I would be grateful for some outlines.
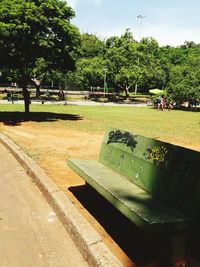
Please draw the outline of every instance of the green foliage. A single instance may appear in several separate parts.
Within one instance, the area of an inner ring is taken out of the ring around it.
[[[15,69],[19,69],[21,73],[34,66],[38,58],[44,57],[50,68],[57,68],[61,69],[74,67],[74,62],[72,57],[70,54],[76,47],[79,41],[78,31],[69,21],[74,15],[73,10],[62,1],[58,0],[51,0],[47,1],[41,0],[36,1],[14,0],[2,0],[0,3],[0,52],[1,60],[0,65]]]
[[[99,86],[103,86],[103,79],[104,75],[105,63],[104,59],[101,57],[94,57],[90,59],[86,58],[81,59],[77,64],[77,69],[79,72],[84,78],[84,84],[88,86],[87,87],[91,86],[94,87]]]
[[[104,77],[104,70],[107,64],[104,58],[105,50],[106,52],[106,47],[105,43],[96,36],[92,34],[86,34],[86,33],[81,35],[81,44],[76,64],[76,72],[69,72],[66,77],[67,83],[75,86],[75,88],[84,89],[88,90],[91,87],[103,87]]]
[[[127,29],[124,34],[119,37],[113,36],[105,40],[100,40],[97,36],[84,33],[81,37],[81,47],[77,64],[77,68],[76,72],[68,74],[67,79],[77,84],[78,86],[83,85],[82,88],[87,89],[98,86],[103,87],[106,68],[106,81],[109,87],[113,87],[116,92],[120,91],[125,93],[126,97],[129,97],[130,93],[134,91],[138,88],[139,91],[146,92],[153,88],[164,89],[168,88],[168,98],[178,102],[182,102],[194,97],[199,98],[199,59],[200,46],[192,42],[185,42],[181,47],[173,47],[167,46],[163,47],[159,47],[158,42],[152,38],[143,38],[139,43],[135,41],[131,32]]]
[[[85,58],[101,57],[104,55],[106,49],[104,41],[100,40],[96,35],[84,33],[84,34],[81,35],[81,40],[80,55]]]
[[[49,69],[56,69],[64,72],[68,69],[75,69],[75,63],[73,57],[74,53],[77,49],[79,42],[79,32],[77,28],[70,23],[70,19],[74,17],[74,12],[64,1],[58,0],[36,0],[38,1],[30,0],[1,0],[0,5],[0,67],[7,68],[14,71],[16,77],[19,85],[21,85],[24,91],[25,107],[28,114],[29,110],[29,101],[28,97],[27,86],[31,79],[37,74],[44,71],[44,67],[48,66]],[[39,59],[43,59],[43,67]]]
[[[188,100],[193,98],[200,99],[200,57],[199,55],[200,49],[195,47],[195,48],[188,52],[188,56],[187,58],[182,64],[178,65],[172,67],[170,75],[170,82],[168,86],[168,91],[174,100],[180,103],[181,103]]]
[[[107,50],[106,57],[108,60],[108,69],[112,74],[111,78],[113,81],[115,87],[125,91],[128,98],[129,94],[129,88],[134,85],[137,81],[140,73],[140,69],[138,65],[137,49],[137,45],[131,33],[127,30],[124,35],[118,38],[116,37],[112,37],[108,39],[106,43],[108,48]]]
[[[74,11],[69,7],[65,1],[59,0],[1,0],[0,5],[0,68],[6,73],[7,81],[16,80],[24,89],[33,77],[35,82],[58,80],[80,90],[87,90],[93,87],[103,87],[106,79],[106,83],[108,87],[112,87],[117,92],[124,92],[127,97],[138,88],[138,92],[148,92],[151,88],[167,89],[169,98],[177,102],[183,102],[191,98],[200,98],[200,45],[187,41],[179,47],[172,47],[170,46],[160,47],[157,41],[152,38],[144,38],[139,42],[135,41],[133,35],[128,28],[120,37],[114,35],[104,41],[95,35],[86,33],[80,35],[78,29],[69,22],[74,16]]]

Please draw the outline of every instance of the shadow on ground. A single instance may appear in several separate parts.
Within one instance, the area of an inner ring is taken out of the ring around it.
[[[68,188],[79,201],[100,224],[124,252],[128,256],[132,263],[127,264],[127,266],[142,267],[158,267],[185,266],[196,267],[196,265],[192,263],[188,265],[181,265],[182,263],[175,260],[174,255],[173,247],[171,243],[171,237],[166,234],[153,234],[145,232],[140,229],[132,223],[91,187],[87,184],[83,186],[72,187]],[[200,247],[197,245],[199,241],[195,241],[194,247]],[[178,257],[178,261],[182,261],[182,257]]]
[[[27,121],[42,122],[51,122],[59,120],[70,120],[74,121],[78,120],[82,120],[82,117],[78,116],[80,115],[70,114],[65,114],[46,112],[30,112],[29,116],[22,112],[0,112],[0,122],[2,122],[6,125],[10,125],[15,126],[19,125],[23,122]]]

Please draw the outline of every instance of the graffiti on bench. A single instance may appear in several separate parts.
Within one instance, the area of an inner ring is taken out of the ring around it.
[[[116,131],[111,131],[110,130],[108,139],[107,144],[116,143],[122,143],[126,145],[126,146],[131,148],[132,152],[137,143],[134,139],[134,136],[128,132],[122,132],[118,130]]]

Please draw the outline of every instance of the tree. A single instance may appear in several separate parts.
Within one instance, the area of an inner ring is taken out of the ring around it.
[[[85,33],[81,35],[81,43],[76,63],[76,72],[71,72],[66,75],[66,79],[68,86],[76,88],[80,90],[92,87],[95,87],[103,85],[104,74],[102,70],[106,68],[106,62],[104,59],[106,48],[105,42],[98,38],[96,35]]]
[[[106,48],[104,41],[98,38],[96,35],[92,34],[85,33],[81,35],[81,44],[80,51],[81,57],[88,58],[98,57],[102,57],[104,55]]]
[[[143,89],[143,91],[149,91],[149,89],[154,88],[160,88],[160,89],[166,86],[167,78],[167,74],[168,66],[166,58],[163,57],[160,51],[160,49],[158,43],[155,39],[151,38],[143,38],[139,44],[138,44],[137,48],[138,66],[139,66],[141,71],[139,81],[140,85]]]
[[[129,30],[125,30],[127,31],[120,37],[112,37],[106,40],[107,52],[106,56],[109,61],[109,72],[112,73],[112,79],[117,87],[121,88],[124,92],[125,90],[126,98],[129,98],[129,89],[138,81],[140,74],[140,68],[138,65],[137,48],[137,44],[134,40],[132,34]]]
[[[168,88],[168,93],[176,102],[181,103],[190,99],[200,99],[200,57],[192,54],[190,54],[187,60],[184,64],[178,65],[173,67],[170,74],[170,82]]]
[[[101,84],[103,87],[103,80],[104,75],[103,71],[106,67],[106,63],[102,57],[95,57],[90,59],[84,58],[79,60],[77,64],[77,74],[79,74],[79,76],[82,76],[82,81],[87,88],[94,87],[101,87]]]
[[[34,82],[36,89],[36,97],[39,97],[40,95],[40,87],[43,80],[48,71],[48,66],[45,61],[44,58],[38,58],[35,65],[36,65],[34,69],[33,67],[32,74],[32,79],[30,79]]]
[[[78,29],[70,23],[70,19],[74,17],[74,12],[64,1],[60,0],[0,0],[0,67],[5,67],[15,71],[19,84],[23,89],[25,108],[26,115],[29,113],[29,95],[27,87],[31,79],[34,78],[34,70],[37,66],[37,62],[39,58],[43,58],[49,69],[57,69],[64,72],[75,68],[74,56],[79,44],[80,38]]]

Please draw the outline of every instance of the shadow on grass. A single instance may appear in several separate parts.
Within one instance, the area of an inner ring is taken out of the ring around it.
[[[27,116],[24,112],[0,112],[0,122],[2,122],[6,125],[16,126],[21,124],[21,123],[26,121],[43,122],[53,122],[59,120],[71,121],[82,120],[82,117],[78,116],[80,115],[70,114],[64,114],[48,112],[29,112],[31,113]]]
[[[191,108],[182,106],[180,107],[176,107],[173,109],[182,111],[195,112],[200,112],[200,106],[199,106],[195,108]]]

